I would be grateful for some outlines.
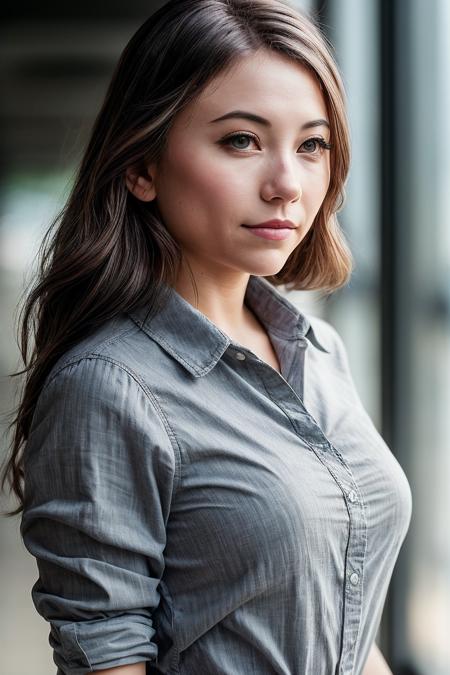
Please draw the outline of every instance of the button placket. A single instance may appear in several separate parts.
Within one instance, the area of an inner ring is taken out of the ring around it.
[[[361,619],[363,586],[363,573],[367,544],[367,524],[364,511],[364,503],[357,499],[357,494],[355,490],[350,490],[347,494],[348,501],[351,502],[350,495],[356,499],[349,510],[349,515],[351,523],[350,535],[346,561],[345,599],[343,641],[340,664],[345,672],[352,672]]]

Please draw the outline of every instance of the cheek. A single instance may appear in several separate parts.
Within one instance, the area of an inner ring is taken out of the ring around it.
[[[229,207],[237,202],[245,193],[245,183],[239,174],[231,169],[216,162],[217,163],[191,165],[188,179],[190,187],[197,200],[206,206],[211,205],[217,207]]]
[[[184,243],[198,234],[211,232],[211,224],[219,215],[223,223],[233,222],[238,216],[237,211],[244,201],[245,183],[239,173],[215,157],[201,157],[198,152],[195,157],[185,148],[182,153],[180,150],[167,156],[160,166],[156,179],[157,205],[168,229],[177,240]]]
[[[329,162],[324,163],[319,167],[317,167],[317,171],[312,173],[310,176],[309,187],[310,201],[312,208],[318,208],[323,201],[327,193],[330,182],[330,173]]]
[[[306,218],[306,227],[307,231],[312,226],[313,222],[323,203],[328,192],[330,180],[329,168],[325,165],[319,170],[308,174],[308,181],[304,182],[302,199]]]
[[[222,162],[219,154],[215,152],[202,153],[189,145],[185,145],[174,152],[168,154],[167,160],[162,168],[160,183],[161,187],[160,194],[165,196],[166,201],[170,200],[185,203],[208,206],[212,205],[231,204],[243,194],[245,185],[242,178],[230,162]]]

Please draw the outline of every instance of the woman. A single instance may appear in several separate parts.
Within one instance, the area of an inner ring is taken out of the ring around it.
[[[412,498],[406,477],[364,409],[354,386],[343,341],[329,322],[301,313],[275,286],[331,292],[347,283],[352,259],[336,220],[350,158],[342,81],[319,28],[287,4],[266,0],[171,0],[136,32],[121,56],[50,249],[43,261],[40,282],[29,298],[23,326],[24,357],[27,361],[27,327],[33,308],[38,307],[36,343],[17,420],[15,442],[8,469],[23,507],[21,532],[26,547],[38,561],[39,577],[31,592],[36,609],[52,625],[49,637],[59,675],[165,673],[226,675],[383,675],[391,672],[374,642],[393,568],[409,525]]]

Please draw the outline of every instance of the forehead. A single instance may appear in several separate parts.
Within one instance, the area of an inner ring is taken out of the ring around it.
[[[183,118],[191,124],[204,124],[221,115],[236,108],[248,110],[260,114],[274,122],[291,120],[295,126],[314,118],[327,117],[326,103],[316,77],[303,65],[281,54],[266,50],[239,57],[230,68],[220,74],[211,81],[195,100],[190,103],[182,114]]]

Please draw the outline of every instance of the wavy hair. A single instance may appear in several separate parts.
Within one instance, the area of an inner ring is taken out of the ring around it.
[[[263,48],[281,53],[309,69],[322,89],[330,121],[331,155],[331,176],[328,191],[310,230],[279,272],[267,278],[273,285],[285,284],[287,289],[320,289],[329,294],[344,285],[351,275],[353,259],[335,215],[344,202],[344,185],[351,159],[344,87],[329,44],[315,21],[281,0],[170,0],[154,13],[131,38],[120,56],[65,204],[48,229],[40,246],[38,274],[19,315],[20,349],[25,368],[10,376],[26,375],[15,417],[9,427],[14,429],[9,456],[2,471],[2,489],[7,481],[19,501],[19,508],[2,515],[13,516],[24,510],[23,449],[27,439],[36,403],[45,380],[55,362],[71,346],[120,313],[145,305],[150,316],[165,302],[167,286],[174,286],[181,261],[181,249],[167,230],[155,202],[145,204],[133,197],[125,183],[127,167],[142,171],[150,163],[158,161],[164,151],[168,133],[178,112],[213,79],[242,56]]]

